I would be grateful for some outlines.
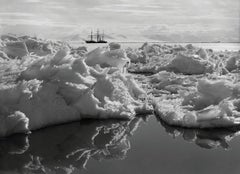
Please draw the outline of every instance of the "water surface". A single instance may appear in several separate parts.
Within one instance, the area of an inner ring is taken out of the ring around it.
[[[153,116],[147,117],[138,117],[130,121],[110,120],[100,121],[88,120],[51,127],[35,131],[29,135],[17,135],[0,140],[0,173],[83,173],[88,174],[92,173],[105,174],[120,174],[124,173],[128,174],[137,173],[147,174],[152,173],[167,173],[171,174],[202,173],[220,174],[229,173],[239,173],[240,169],[239,163],[240,163],[239,151],[240,140],[238,136],[238,129],[232,130],[221,129],[213,130],[199,130],[175,128],[163,124]]]

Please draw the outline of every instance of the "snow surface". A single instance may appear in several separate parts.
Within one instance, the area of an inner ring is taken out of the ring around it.
[[[171,71],[178,73],[189,74],[201,74],[212,73],[214,65],[210,62],[205,60],[198,56],[188,56],[180,54],[178,54],[169,64],[166,68]]]
[[[227,80],[223,79],[221,80],[215,80],[211,81],[207,80],[199,80],[197,84],[196,91],[189,93],[181,98],[177,98],[171,100],[167,98],[162,98],[154,103],[155,107],[155,111],[157,115],[161,117],[164,121],[171,125],[187,127],[198,127],[202,128],[219,127],[227,127],[236,125],[240,123],[240,102],[239,98],[240,94],[240,82],[234,84]]]
[[[240,93],[239,52],[228,51],[220,52],[196,47],[191,44],[184,46],[180,45],[152,44],[144,43],[139,49],[131,48],[123,49],[119,43],[112,43],[108,46],[94,49],[88,53],[86,47],[73,48],[66,43],[39,40],[26,36],[16,40],[6,39],[1,43],[0,56],[1,63],[0,70],[0,120],[0,136],[5,136],[21,132],[27,132],[47,126],[88,118],[98,119],[115,118],[132,118],[139,113],[147,113],[151,110],[150,103],[154,106],[155,113],[161,120],[170,125],[194,128],[207,128],[237,126],[240,122]],[[135,74],[126,73],[126,69],[130,72]]]
[[[102,67],[116,67],[120,69],[122,69],[126,64],[126,63],[130,62],[129,58],[126,55],[125,51],[122,49],[115,49],[109,50],[106,48],[97,48],[87,54],[86,57],[86,64],[90,66],[100,65]]]
[[[25,37],[23,38],[18,38],[18,40],[16,41],[9,41],[8,39],[3,42],[2,50],[5,52],[8,57],[15,58],[21,58],[31,53],[40,56],[44,56],[52,53],[52,48],[49,42],[37,40],[29,37]]]
[[[103,69],[99,68],[97,70],[92,67],[87,65],[84,58],[78,57],[76,58],[69,54],[70,50],[66,47],[61,49],[54,55],[49,55],[42,58],[38,59],[28,66],[26,70],[22,72],[18,79],[18,84],[3,86],[0,91],[1,121],[1,127],[0,136],[5,136],[19,132],[26,132],[44,127],[50,125],[79,120],[83,118],[93,118],[97,119],[116,118],[132,118],[138,112],[147,110],[147,104],[140,99],[146,95],[145,91],[141,89],[131,76],[127,74],[123,74],[118,70],[111,71],[111,67]],[[99,64],[107,62],[108,58],[114,58],[109,65],[115,66],[119,68],[123,67],[126,62],[123,50],[109,51],[105,50],[103,52],[97,49],[94,55],[101,60]],[[90,56],[87,56],[86,61],[89,63]],[[97,62],[90,65],[97,65]]]
[[[162,71],[166,71],[191,75],[214,73],[216,72],[225,74],[229,71],[236,70],[239,66],[239,52],[233,52],[229,51],[221,52],[214,52],[210,49],[206,49],[195,47],[191,44],[187,45],[184,47],[180,45],[160,45],[154,44],[150,45],[145,43],[141,48],[137,49],[127,49],[127,54],[131,60],[131,65],[128,71],[135,73],[150,73],[154,74]],[[145,53],[140,53],[143,49]],[[142,60],[144,56],[146,60]]]
[[[136,55],[137,51],[144,49],[148,59],[144,64],[138,56],[133,56],[129,71],[139,74],[140,73],[146,73],[140,81],[147,84],[146,90],[152,101],[156,115],[159,116],[161,120],[170,125],[193,128],[205,128],[226,127],[235,126],[240,124],[240,104],[239,97],[240,85],[239,60],[239,52],[231,52],[227,51],[223,52],[215,52],[209,49],[198,48],[190,44],[184,47],[180,45],[171,46],[169,45],[151,45],[145,44],[137,50],[128,49],[128,55]]]

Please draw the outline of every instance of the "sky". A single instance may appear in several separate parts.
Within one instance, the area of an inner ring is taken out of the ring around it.
[[[213,41],[240,42],[240,0],[133,0],[42,0],[0,0],[0,33],[10,33],[35,35],[46,38],[59,38],[75,34],[79,34],[85,36],[89,33],[91,29],[95,30],[98,28],[105,31],[106,34],[117,36],[123,35],[130,39],[151,39],[167,41]]]

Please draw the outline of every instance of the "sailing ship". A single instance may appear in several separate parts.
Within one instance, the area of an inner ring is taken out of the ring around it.
[[[96,35],[93,35],[93,33],[91,30],[90,39],[91,40],[87,40],[84,42],[89,43],[106,43],[108,42],[104,40],[104,30],[102,34],[101,35],[98,29]],[[96,40],[94,40],[94,36],[96,36]]]

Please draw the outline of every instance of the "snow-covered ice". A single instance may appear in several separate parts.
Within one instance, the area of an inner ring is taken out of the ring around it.
[[[129,58],[126,55],[125,51],[122,49],[117,49],[109,50],[106,48],[97,48],[87,54],[86,57],[86,64],[90,66],[100,65],[102,67],[118,67],[119,69],[123,68],[126,64],[130,62]]]
[[[240,102],[239,98],[240,94],[240,82],[234,84],[227,80],[224,79],[220,80],[215,80],[211,81],[207,80],[199,80],[197,84],[196,90],[186,95],[181,98],[170,99],[166,98],[162,98],[154,103],[155,109],[156,114],[162,119],[166,122],[171,125],[187,127],[209,128],[212,127],[227,127],[236,125],[240,125]]]
[[[0,136],[4,136],[19,132],[26,132],[44,127],[50,125],[78,120],[85,118],[93,118],[98,119],[105,118],[132,118],[136,113],[147,109],[147,104],[140,98],[145,97],[146,93],[138,85],[130,75],[121,73],[120,69],[126,64],[128,59],[124,55],[123,50],[116,50],[111,51],[97,52],[95,59],[99,60],[102,62],[89,63],[89,56],[85,59],[81,57],[72,57],[68,48],[62,48],[54,55],[50,54],[42,58],[38,59],[28,66],[26,70],[22,72],[18,79],[18,84],[3,86],[0,91],[1,121],[2,119]],[[87,65],[85,61],[93,66],[98,64],[105,63],[111,58],[113,59],[108,68],[103,69],[101,67],[97,70],[92,67]],[[120,70],[111,71],[111,66],[116,66]],[[7,121],[11,118],[11,122]]]
[[[213,63],[209,62],[210,61],[204,59],[197,55],[189,56],[179,54],[167,65],[166,69],[169,71],[172,71],[177,73],[190,74],[190,75],[195,74],[201,74],[212,73],[213,71],[213,67],[214,67]]]
[[[185,46],[180,45],[150,44],[146,43],[138,49],[129,48],[123,49],[119,43],[112,43],[107,47],[100,47],[88,52],[86,47],[82,46],[75,49],[64,43],[39,40],[35,38],[25,37],[16,40],[5,37],[1,49],[1,69],[0,107],[1,123],[0,136],[5,136],[20,132],[27,132],[51,125],[89,118],[99,119],[114,118],[132,118],[137,114],[151,111],[149,104],[153,104],[156,114],[167,124],[185,127],[206,128],[237,126],[240,122],[240,105],[239,96],[240,92],[239,75],[239,52],[216,52],[210,49],[199,48],[190,44]],[[131,72],[136,74],[127,73],[126,69]],[[14,59],[15,56],[22,59]],[[10,53],[15,54],[13,57]]]

